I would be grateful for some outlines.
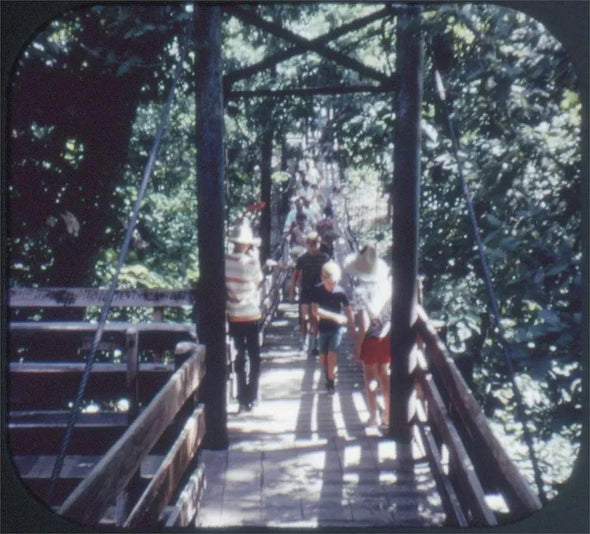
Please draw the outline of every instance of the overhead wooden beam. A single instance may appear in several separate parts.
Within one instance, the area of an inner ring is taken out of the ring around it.
[[[365,85],[343,86],[320,87],[298,88],[290,88],[277,90],[265,89],[238,91],[230,91],[224,96],[227,100],[240,98],[263,97],[275,97],[279,98],[291,96],[308,97],[319,95],[333,95],[355,93],[384,93],[393,91],[394,83],[387,85]]]
[[[411,439],[410,420],[410,398],[412,390],[409,368],[409,356],[416,339],[411,327],[415,320],[415,311],[417,280],[417,270],[419,189],[421,143],[421,113],[423,82],[422,76],[423,46],[420,27],[420,7],[413,7],[400,14],[396,38],[396,71],[399,75],[395,97],[394,171],[392,187],[393,213],[393,232],[392,263],[393,285],[391,345],[391,394],[390,431],[393,437],[403,443],[409,443]]]
[[[274,54],[250,66],[231,72],[224,76],[224,86],[230,87],[233,82],[247,78],[264,70],[270,68],[287,59],[306,52],[306,49],[297,45]],[[316,38],[309,40],[309,43],[315,45],[324,45],[346,34],[359,29],[392,13],[389,6],[372,13],[364,17],[361,17],[330,31]]]
[[[302,49],[316,53],[347,68],[355,71],[364,76],[378,81],[383,84],[390,84],[390,77],[387,75],[371,67],[365,65],[347,55],[332,49],[322,44],[313,43],[309,40],[299,36],[279,25],[265,20],[251,10],[243,8],[234,4],[225,4],[224,9],[237,18],[248,24],[251,24],[267,32],[294,44]]]

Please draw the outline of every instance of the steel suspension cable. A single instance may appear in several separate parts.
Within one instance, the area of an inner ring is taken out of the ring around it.
[[[77,420],[90,374],[102,336],[107,318],[118,282],[121,270],[126,260],[133,232],[137,223],[140,208],[146,192],[150,177],[152,173],[168,119],[177,84],[182,68],[183,58],[188,48],[189,38],[189,32],[187,31],[179,55],[166,101],[161,114],[147,162],[144,169],[136,201],[130,218],[119,254],[117,265],[102,307],[94,337],[86,359],[86,365],[79,385],[78,392],[70,413],[67,425],[58,456],[53,467],[48,493],[47,500],[51,499],[57,479],[62,469],[72,432]]]
[[[466,201],[470,222],[472,226],[485,282],[500,341],[505,362],[511,382],[516,404],[518,418],[522,424],[524,437],[533,467],[534,477],[539,493],[539,497],[544,505],[547,501],[540,470],[535,453],[531,435],[526,423],[522,395],[516,382],[514,368],[512,362],[512,352],[506,337],[492,280],[488,263],[476,218],[470,192],[464,176],[462,163],[459,154],[459,144],[456,136],[452,119],[448,108],[442,76],[436,65],[436,57],[434,75],[435,73],[436,92],[445,117],[455,159],[457,163],[459,177],[463,193]]]

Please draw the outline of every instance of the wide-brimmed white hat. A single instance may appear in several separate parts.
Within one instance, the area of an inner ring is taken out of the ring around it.
[[[233,228],[228,237],[228,240],[234,243],[241,244],[259,246],[261,242],[260,238],[255,238],[251,228],[249,224],[243,223]]]
[[[365,245],[358,253],[347,256],[344,261],[344,270],[349,274],[365,281],[378,280],[387,277],[389,269],[385,261],[378,257],[376,249],[373,245]]]

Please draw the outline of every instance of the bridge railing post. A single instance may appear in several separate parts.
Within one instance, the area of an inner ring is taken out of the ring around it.
[[[399,75],[395,96],[394,174],[392,186],[393,206],[393,225],[394,245],[392,249],[392,262],[393,284],[391,348],[392,346],[390,433],[399,442],[411,441],[410,416],[410,400],[412,389],[409,370],[409,356],[415,342],[415,334],[412,329],[415,319],[417,260],[419,191],[421,132],[422,73],[423,46],[420,28],[420,7],[409,6],[400,14],[396,38],[396,71]]]
[[[198,302],[203,304],[197,308],[197,328],[199,341],[206,345],[206,379],[205,390],[206,448],[223,449],[228,447],[226,392],[227,380],[225,328],[224,197],[224,169],[223,124],[224,116],[221,50],[222,44],[221,29],[222,9],[221,5],[197,3],[195,7],[195,35],[199,36],[197,43],[195,72],[196,76],[197,188],[198,199],[197,218],[199,265]]]

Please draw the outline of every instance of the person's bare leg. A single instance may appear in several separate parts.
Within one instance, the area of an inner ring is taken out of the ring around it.
[[[307,304],[300,304],[299,310],[300,312],[300,328],[304,339],[308,332],[308,328],[310,312],[309,305]]]
[[[328,351],[327,356],[327,378],[330,380],[334,380],[335,376],[336,367],[337,353],[332,351]]]
[[[328,367],[327,361],[327,357],[328,357],[327,353],[321,353],[320,356],[320,365],[322,369],[324,372],[324,376],[327,380],[328,376],[328,371],[327,367]]]
[[[310,333],[310,322],[311,312],[309,304],[300,304],[300,325],[302,336],[302,345],[301,350],[305,351],[308,350],[309,345],[309,341],[308,336]]]
[[[369,419],[368,424],[372,425],[377,424],[377,387],[378,373],[377,364],[367,364],[363,363],[363,370],[365,386],[365,390],[369,412]]]
[[[378,363],[378,377],[379,383],[383,397],[384,401],[384,423],[388,425],[389,423],[390,397],[390,384],[389,363]]]

